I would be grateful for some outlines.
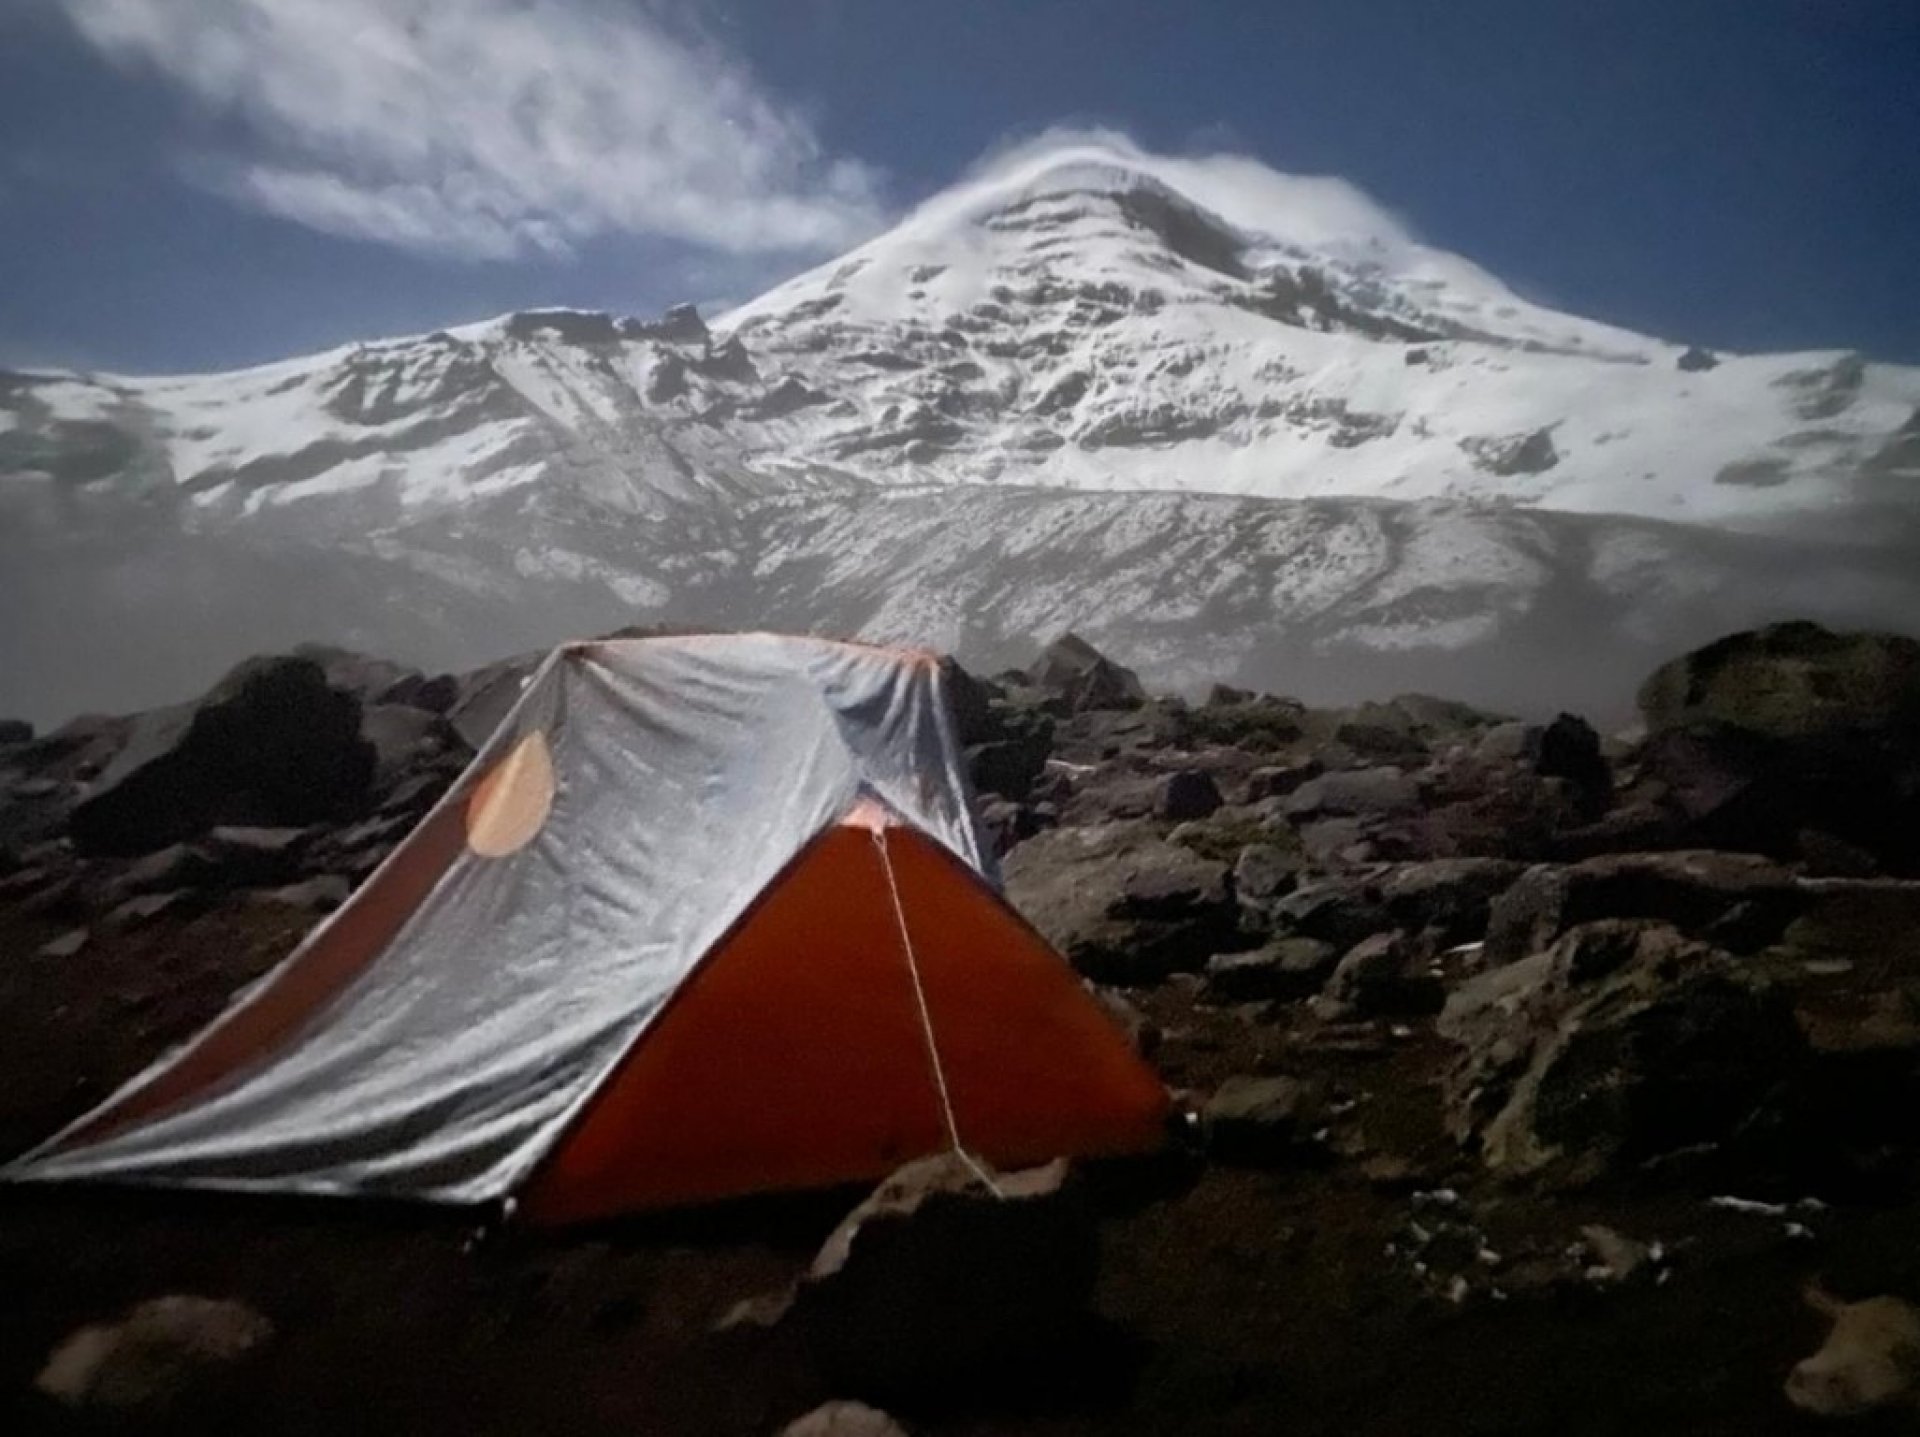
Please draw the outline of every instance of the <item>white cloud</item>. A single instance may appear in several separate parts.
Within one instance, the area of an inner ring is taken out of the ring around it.
[[[1241,230],[1320,252],[1356,251],[1400,257],[1418,244],[1406,223],[1354,185],[1337,177],[1295,175],[1277,171],[1251,155],[1231,153],[1180,156],[1151,154],[1122,132],[1104,128],[1058,126],[1035,136],[998,146],[975,164],[961,184],[935,198],[919,214],[957,212],[1035,183],[1064,167],[1127,168],[1150,174]]]
[[[804,117],[764,95],[742,63],[704,42],[671,32],[648,10],[607,0],[57,0],[81,35],[117,63],[151,67],[215,114],[239,120],[246,132],[245,155],[193,156],[187,172],[236,200],[313,227],[420,251],[488,258],[566,251],[597,234],[658,236],[735,254],[835,250],[870,233],[883,219],[876,173],[862,163],[826,155]]]

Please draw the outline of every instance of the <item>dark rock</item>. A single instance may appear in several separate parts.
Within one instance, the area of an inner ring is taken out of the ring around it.
[[[1222,1162],[1262,1166],[1284,1162],[1297,1152],[1301,1111],[1306,1091],[1298,1079],[1282,1076],[1266,1077],[1238,1075],[1224,1081],[1201,1111],[1212,1154]]]
[[[1264,904],[1283,897],[1296,886],[1302,866],[1302,855],[1268,843],[1254,843],[1243,846],[1237,855],[1233,871],[1233,890],[1243,904]]]
[[[1817,877],[1845,877],[1864,878],[1878,876],[1880,869],[1874,855],[1865,849],[1817,829],[1802,829],[1796,836],[1796,847],[1809,875]]]
[[[1547,426],[1525,435],[1473,438],[1462,441],[1462,447],[1473,457],[1477,467],[1493,475],[1505,477],[1546,472],[1557,464],[1559,456],[1552,440],[1552,426]]]
[[[1417,761],[1425,755],[1426,746],[1411,715],[1394,706],[1368,703],[1363,705],[1335,728],[1334,739],[1357,755],[1373,760]]]
[[[1525,763],[1531,765],[1538,752],[1541,730],[1538,726],[1518,721],[1509,721],[1489,727],[1479,738],[1475,746],[1476,756],[1487,763]]]
[[[1155,812],[1163,820],[1175,823],[1204,818],[1212,814],[1222,806],[1222,796],[1212,777],[1203,771],[1188,769],[1170,773],[1161,779]]]
[[[954,723],[956,740],[964,747],[993,740],[1001,736],[993,714],[993,701],[997,694],[997,688],[971,674],[950,657],[943,657],[939,663],[942,688]]]
[[[99,926],[103,932],[120,932],[143,924],[165,913],[183,913],[195,905],[190,894],[184,891],[148,893],[126,899],[106,914]]]
[[[1149,825],[1130,820],[1048,830],[1022,843],[1007,856],[1004,871],[1008,899],[1084,974],[1100,982],[1126,984],[1155,982],[1180,969],[1198,969],[1212,954],[1236,946],[1239,912],[1231,894],[1226,866],[1157,836]]]
[[[452,674],[443,674],[431,677],[409,673],[379,693],[373,702],[380,705],[395,705],[443,716],[450,715],[460,701],[462,690],[460,678]]]
[[[316,643],[305,643],[294,646],[292,653],[295,658],[308,660],[318,665],[324,674],[327,685],[354,695],[364,707],[380,701],[380,696],[399,686],[424,681],[424,675],[403,665],[331,645]]]
[[[1612,794],[1613,783],[1611,769],[1603,753],[1599,735],[1585,720],[1563,712],[1540,733],[1533,760],[1535,771],[1542,776],[1563,778],[1571,785],[1581,816],[1592,819],[1605,811]]]
[[[1800,829],[1817,828],[1905,867],[1920,865],[1920,641],[1884,634],[1833,632],[1798,622],[1734,635],[1664,665],[1642,687],[1639,700],[1651,734],[1639,757],[1646,774],[1664,784],[1702,842],[1790,854]]]
[[[1683,372],[1700,372],[1710,370],[1718,366],[1719,361],[1712,351],[1697,345],[1693,345],[1684,350],[1677,358],[1676,367]]]
[[[958,1157],[949,1154],[912,1163],[889,1178],[830,1235],[797,1293],[792,1313],[831,1389],[877,1400],[925,1401],[970,1390],[1053,1361],[1081,1330],[1099,1265],[1098,1240],[1090,1212],[1071,1184],[1065,1163],[994,1177],[997,1196]]]
[[[1789,1402],[1800,1411],[1822,1418],[1863,1418],[1879,1414],[1909,1421],[1920,1400],[1920,1309],[1899,1297],[1884,1294],[1856,1302],[1842,1302],[1815,1285],[1804,1294],[1809,1305],[1833,1323],[1825,1342],[1814,1354],[1794,1365],[1783,1389]]]
[[[1759,856],[1707,851],[1682,851],[1666,853],[1610,855],[1563,867],[1543,865],[1531,869],[1491,904],[1485,955],[1491,965],[1510,963],[1541,949],[1570,928],[1604,918],[1661,919],[1689,933],[1702,933],[1740,903],[1762,904],[1778,934],[1792,918],[1797,900],[1793,877],[1783,868]]]
[[[1504,718],[1462,702],[1419,693],[1396,695],[1385,707],[1411,724],[1414,733],[1430,744],[1439,740],[1469,738],[1506,722]]]
[[[1246,782],[1246,798],[1248,803],[1257,803],[1266,799],[1287,797],[1297,792],[1304,784],[1320,776],[1326,770],[1324,765],[1318,758],[1309,758],[1293,764],[1263,766],[1252,771]]]
[[[1044,770],[1050,747],[1046,742],[1027,739],[1012,739],[977,745],[968,751],[966,757],[972,782],[977,792],[1000,795],[1016,801],[1027,797]]]
[[[1303,736],[1304,707],[1295,701],[1271,695],[1242,695],[1229,701],[1213,700],[1185,715],[1184,736],[1191,743],[1225,746],[1252,753],[1269,753],[1286,747]]]
[[[36,953],[36,957],[51,959],[62,959],[74,956],[84,948],[90,937],[90,930],[84,927],[73,929],[43,945]]]
[[[1120,910],[1133,917],[1156,919],[1182,917],[1200,909],[1214,909],[1227,900],[1225,865],[1205,860],[1194,862],[1175,863],[1160,861],[1134,866],[1122,876]]]
[[[359,736],[360,706],[350,693],[330,687],[320,666],[308,658],[253,659],[232,672],[196,704],[140,716],[129,742],[72,813],[71,832],[77,847],[91,853],[141,853],[193,836],[217,824],[260,825],[305,824],[348,816],[363,802],[373,771],[373,751]]]
[[[1839,634],[1804,621],[1730,635],[1662,666],[1640,689],[1640,708],[1651,731],[1707,720],[1780,740],[1843,740],[1864,734],[1894,734],[1909,739],[1920,730],[1920,641],[1891,634]]]
[[[22,720],[0,719],[0,747],[23,745],[32,742],[35,736],[35,731],[32,724]]]
[[[518,655],[461,676],[461,696],[447,717],[469,750],[479,751],[493,735],[521,696],[536,670],[548,658],[545,652]]]
[[[174,844],[141,857],[130,864],[108,885],[104,895],[110,904],[136,894],[207,886],[213,879],[218,867],[197,847],[184,844]]]
[[[221,825],[210,830],[197,844],[209,858],[227,868],[272,872],[291,867],[303,849],[316,835],[312,828]]]
[[[977,791],[999,794],[1010,799],[1023,800],[1031,796],[1053,750],[1055,729],[1053,718],[1036,710],[1020,710],[990,704],[985,721],[986,731],[995,736],[972,744],[966,752],[971,779]]]
[[[1303,852],[1315,867],[1325,870],[1334,870],[1370,862],[1371,850],[1366,841],[1367,827],[1359,818],[1334,818],[1304,823],[1297,830]]]
[[[1272,940],[1261,948],[1247,952],[1216,955],[1206,965],[1206,992],[1213,1001],[1227,1003],[1297,999],[1320,992],[1339,960],[1339,951],[1331,945],[1311,938],[1293,937]]]
[[[1403,812],[1419,807],[1421,797],[1419,783],[1393,766],[1327,773],[1304,784],[1284,804],[1285,811],[1291,818],[1379,815]]]
[[[1219,683],[1212,684],[1204,701],[1205,706],[1210,708],[1235,707],[1255,701],[1259,696],[1254,692]]]
[[[1376,886],[1363,880],[1336,878],[1305,884],[1274,907],[1276,925],[1287,935],[1318,939],[1345,951],[1374,934],[1395,927]]]
[[[1475,1139],[1489,1168],[1520,1176],[1553,1168],[1578,1181],[1707,1143],[1732,1147],[1759,1127],[1803,1068],[1806,1046],[1786,995],[1745,972],[1734,959],[1661,923],[1606,921],[1570,930],[1550,950],[1469,980],[1453,994],[1441,1016],[1440,1031],[1465,1050],[1446,1083],[1449,1122],[1458,1137]]]
[[[284,887],[261,891],[258,896],[261,901],[299,909],[324,912],[337,908],[351,895],[351,886],[347,879],[337,874],[322,874]]]
[[[442,716],[420,709],[382,703],[363,709],[359,734],[375,753],[375,783],[384,786],[450,751],[465,748],[454,729]]]
[[[177,1418],[218,1396],[225,1372],[273,1338],[273,1323],[242,1302],[176,1294],[142,1302],[116,1322],[90,1325],[73,1333],[54,1350],[34,1383],[41,1393],[65,1406],[102,1416],[150,1421],[160,1417]]]
[[[1380,884],[1380,895],[1391,920],[1407,930],[1430,932],[1438,943],[1448,946],[1479,940],[1486,935],[1492,900],[1512,887],[1525,870],[1519,862],[1494,858],[1461,858],[1412,863],[1395,868]]]
[[[1135,708],[1146,701],[1147,694],[1136,673],[1112,661],[1076,634],[1068,633],[1047,646],[1031,674],[1034,685],[1063,699],[1070,712],[1079,713],[1091,710]]]
[[[907,1431],[885,1412],[858,1402],[846,1401],[831,1401],[812,1410],[782,1428],[779,1437],[908,1437]]]
[[[1381,1016],[1420,1016],[1439,1012],[1446,995],[1438,978],[1424,970],[1432,951],[1405,933],[1377,933],[1359,942],[1342,957],[1323,990],[1324,1005],[1316,1005],[1321,1014],[1367,1018]]]

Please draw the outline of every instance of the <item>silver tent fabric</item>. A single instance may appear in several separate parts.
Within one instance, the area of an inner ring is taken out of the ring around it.
[[[998,881],[975,820],[938,665],[928,656],[818,640],[749,633],[570,645],[549,659],[445,803],[463,802],[472,780],[532,731],[545,733],[558,782],[549,817],[529,845],[501,859],[463,851],[384,950],[294,1034],[207,1093],[94,1141],[57,1136],[6,1172],[13,1180],[88,1180],[301,1193],[355,1193],[472,1204],[508,1195],[546,1153],[691,971],[798,852],[868,794],[992,881]],[[349,913],[351,902],[221,1018],[230,1021]],[[192,1044],[131,1082],[102,1112],[192,1049]]]

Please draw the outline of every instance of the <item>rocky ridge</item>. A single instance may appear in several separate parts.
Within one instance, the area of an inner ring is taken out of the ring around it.
[[[1352,1430],[1351,1402],[1381,1382],[1362,1347],[1420,1337],[1422,1362],[1396,1361],[1395,1420],[1438,1420],[1453,1399],[1448,1361],[1481,1374],[1486,1333],[1510,1361],[1487,1421],[1565,1420],[1592,1405],[1554,1345],[1687,1331],[1719,1374],[1709,1386],[1649,1347],[1640,1360],[1656,1430],[1794,1430],[1795,1410],[1899,1409],[1904,1303],[1920,1292],[1909,1223],[1920,1169],[1907,1115],[1920,1095],[1920,665],[1911,641],[1795,625],[1733,636],[1672,661],[1645,684],[1642,733],[1613,738],[1570,715],[1531,723],[1416,694],[1333,709],[1236,687],[1171,699],[1082,639],[990,677],[951,669],[957,723],[1014,901],[1091,983],[1196,1115],[1188,1147],[1151,1164],[1034,1177],[1032,1209],[985,1205],[967,1173],[903,1175],[830,1241],[785,1316],[706,1331],[742,1301],[807,1267],[763,1250],[786,1224],[817,1245],[810,1205],[723,1221],[688,1250],[673,1226],[587,1244],[595,1275],[574,1268],[575,1242],[490,1260],[553,1294],[491,1343],[524,1352],[579,1302],[630,1357],[688,1372],[706,1404],[677,1411],[663,1430],[769,1430],[832,1397],[882,1403],[917,1430],[962,1432],[984,1402],[997,1430],[1160,1430],[1176,1410],[1192,1430]],[[79,722],[47,735],[0,727],[0,1051],[13,1053],[0,1145],[24,1148],[200,1024],[366,874],[456,776],[525,665],[435,677],[332,649],[251,661],[185,710]],[[0,1224],[0,1255],[21,1269],[91,1283],[35,1231],[101,1235],[86,1214],[28,1211]],[[218,1265],[232,1290],[297,1344],[303,1323],[361,1332],[350,1313],[327,1318],[237,1256]],[[1027,1298],[1019,1382],[991,1384],[1007,1328],[988,1317],[1040,1281],[1019,1253],[1039,1241],[1061,1269]],[[1818,1275],[1838,1344],[1793,1369],[1819,1342],[1796,1287]],[[587,1386],[561,1402],[590,1431],[619,1406]],[[641,1274],[676,1317],[647,1319],[616,1286]],[[304,1380],[284,1366],[221,1400],[243,1404]],[[171,1244],[199,1242],[185,1213],[139,1220]],[[39,1361],[60,1334],[41,1313],[17,1327]],[[912,1271],[938,1282],[939,1310],[909,1310]],[[966,1346],[927,1336],[976,1301]],[[353,1272],[357,1240],[333,1234],[329,1271]],[[1740,1311],[1718,1334],[1699,1331],[1700,1311]]]

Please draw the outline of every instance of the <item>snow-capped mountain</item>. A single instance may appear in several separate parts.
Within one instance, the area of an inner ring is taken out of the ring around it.
[[[841,468],[878,482],[1016,483],[1091,489],[1179,489],[1272,497],[1474,498],[1575,511],[1754,526],[1782,516],[1851,508],[1862,468],[1889,462],[1888,438],[1920,416],[1920,370],[1868,364],[1852,353],[1720,357],[1538,308],[1466,262],[1407,241],[1382,217],[1345,233],[1299,235],[1294,214],[1257,210],[1233,222],[1195,197],[1212,192],[1248,211],[1247,186],[1204,165],[1075,148],[1052,152],[936,199],[892,232],[763,296],[718,323],[811,408],[741,429],[760,464],[776,471]]]
[[[1649,651],[1755,618],[1810,611],[1840,621],[1920,624],[1920,580],[1867,541],[1920,516],[1920,372],[1835,353],[1719,357],[1532,306],[1466,261],[1421,246],[1353,192],[1236,161],[1164,160],[1104,139],[1014,157],[927,203],[890,232],[708,324],[685,306],[656,321],[550,309],[213,376],[0,374],[0,606],[0,708],[44,715],[172,697],[245,649],[327,637],[449,664],[647,618],[839,628],[1013,659],[1054,630],[1079,626],[1167,682],[1229,676],[1281,687],[1352,684],[1383,653],[1405,674],[1444,657],[1428,685],[1527,703],[1525,647],[1548,657],[1584,624],[1585,669],[1609,672],[1600,650]]]

